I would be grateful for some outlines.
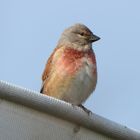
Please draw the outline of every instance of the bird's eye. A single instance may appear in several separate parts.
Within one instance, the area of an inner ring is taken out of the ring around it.
[[[84,36],[84,32],[83,32],[79,34],[82,36]]]

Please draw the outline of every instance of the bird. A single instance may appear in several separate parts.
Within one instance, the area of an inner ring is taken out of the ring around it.
[[[99,40],[101,38],[93,34],[93,33],[86,25],[79,23],[77,23],[65,29],[61,35],[61,36],[56,46],[56,47],[50,56],[45,66],[45,68],[42,75],[42,86],[40,92],[41,93],[58,99],[67,102],[71,103],[73,105],[82,105],[92,93],[95,90],[97,81],[97,67],[95,54],[92,48],[92,43]]]

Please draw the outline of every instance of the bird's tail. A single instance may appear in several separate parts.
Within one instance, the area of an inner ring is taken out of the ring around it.
[[[44,84],[42,84],[40,91],[41,94],[43,94]]]

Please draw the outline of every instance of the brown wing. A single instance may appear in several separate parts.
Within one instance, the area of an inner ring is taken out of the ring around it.
[[[43,81],[42,86],[40,92],[41,93],[43,93],[44,83],[46,83],[48,78],[50,75],[50,74],[52,67],[52,63],[54,54],[57,50],[59,48],[55,48],[53,52],[49,58],[46,65],[42,75],[42,83]]]

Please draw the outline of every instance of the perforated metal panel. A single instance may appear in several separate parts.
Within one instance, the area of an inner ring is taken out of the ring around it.
[[[106,119],[102,117],[95,114],[87,115],[82,109],[78,107],[74,107],[69,104],[62,101],[56,100],[56,99],[39,94],[36,92],[32,91],[19,87],[11,85],[1,81],[0,84],[0,140],[111,140],[115,139],[130,140],[140,140],[140,133],[137,132],[126,127]]]
[[[54,116],[49,115],[45,113],[37,111],[33,109],[29,108],[10,102],[3,100],[2,102],[1,100],[0,115],[0,140],[93,140],[93,138],[99,140],[104,140],[108,139],[109,140],[110,139],[93,131],[87,129],[81,126],[61,119]]]

